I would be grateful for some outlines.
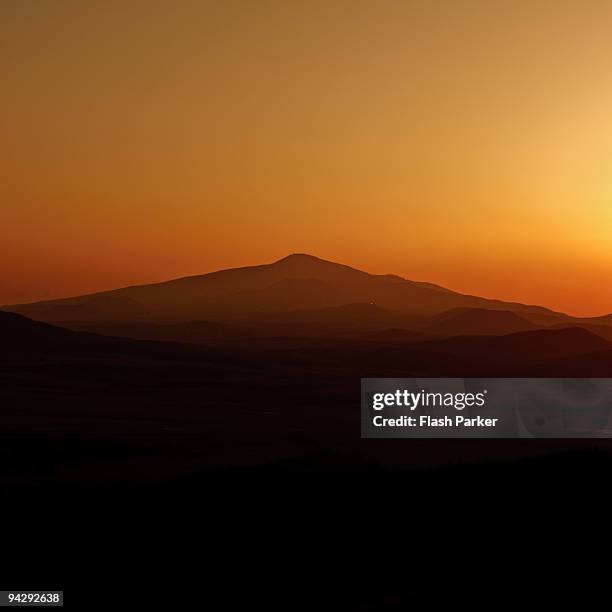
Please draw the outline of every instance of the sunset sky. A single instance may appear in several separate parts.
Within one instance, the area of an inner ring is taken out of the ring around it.
[[[82,293],[244,265],[270,262],[293,252],[306,252],[364,269],[438,283],[458,291],[539,304],[579,315],[612,313],[612,2],[593,0],[403,0],[250,0],[4,0],[0,1],[1,149],[0,305]]]

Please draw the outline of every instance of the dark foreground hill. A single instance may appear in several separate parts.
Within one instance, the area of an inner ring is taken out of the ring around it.
[[[360,377],[499,376],[612,376],[612,351],[609,342],[580,329],[523,332],[499,337],[471,336],[442,340],[387,342],[372,335],[369,339],[297,338],[266,340],[233,349],[216,349],[184,344],[128,340],[72,332],[2,312],[0,326],[5,341],[0,347],[0,481],[6,486],[25,486],[34,482],[87,485],[119,483],[129,486],[165,482],[188,475],[225,469],[281,465],[288,469],[362,471],[376,466],[398,470],[528,454],[548,447],[467,442],[430,445],[412,442],[361,440],[358,415]]]
[[[397,552],[414,551],[419,533],[432,556],[432,520],[446,545],[450,534],[465,534],[460,550],[472,545],[475,528],[497,544],[525,513],[525,499],[538,506],[540,516],[553,516],[576,499],[582,508],[588,496],[600,490],[612,465],[612,447],[608,440],[366,440],[360,438],[359,392],[361,376],[612,376],[612,349],[602,338],[579,329],[537,330],[496,337],[478,335],[428,341],[393,330],[393,343],[382,333],[366,333],[363,338],[303,337],[265,338],[224,349],[185,344],[123,339],[65,330],[9,313],[0,313],[0,487],[5,505],[5,546],[12,550],[9,572],[3,578],[64,586],[76,608],[89,610],[101,576],[113,576],[112,584],[95,598],[115,606],[119,588],[137,609],[144,597],[133,593],[134,583],[149,594],[152,581],[196,584],[198,602],[205,583],[207,603],[218,596],[223,604],[214,609],[236,609],[276,597],[292,609],[317,609],[323,600],[337,610],[400,609],[401,595],[413,600],[402,564],[392,582],[388,573],[373,581],[370,560],[393,560]],[[291,590],[286,598],[270,586],[270,561],[261,564],[262,550],[286,567],[285,558],[303,558],[303,564],[276,569],[273,578]],[[342,315],[359,320],[372,309],[358,305]],[[193,567],[193,552],[209,560],[203,580],[203,560]],[[542,520],[537,519],[535,539],[542,543]],[[248,580],[236,572],[238,554]],[[229,590],[221,581],[231,575]],[[560,530],[550,529],[556,541]],[[169,609],[177,607],[174,594]],[[159,605],[159,588],[153,597]]]
[[[152,579],[161,585],[174,584],[199,602],[205,584],[207,604],[219,597],[218,609],[235,609],[274,599],[293,609],[330,608],[341,610],[403,609],[415,593],[401,563],[393,580],[387,568],[378,577],[368,566],[373,559],[387,564],[421,544],[428,574],[441,547],[459,536],[458,555],[473,545],[475,530],[499,547],[500,536],[523,542],[527,533],[517,516],[534,525],[532,513],[525,514],[525,500],[538,509],[532,539],[541,545],[547,533],[557,542],[560,528],[542,526],[562,508],[572,513],[568,520],[599,524],[584,502],[602,490],[597,507],[606,508],[602,487],[612,466],[612,449],[609,440],[361,440],[358,402],[360,376],[507,375],[593,375],[612,375],[612,353],[599,337],[577,330],[534,331],[500,337],[475,336],[424,342],[396,334],[393,344],[384,339],[283,338],[226,350],[163,342],[142,342],[73,332],[0,312],[0,482],[5,510],[4,546],[12,552],[4,580],[51,583],[66,590],[75,609],[91,609],[92,595],[111,610],[119,595],[137,608],[147,596],[159,605],[161,586],[151,595]],[[100,576],[113,580],[100,592]],[[177,608],[173,587],[168,609]],[[289,588],[286,597],[273,581]],[[432,549],[432,531],[441,537]]]

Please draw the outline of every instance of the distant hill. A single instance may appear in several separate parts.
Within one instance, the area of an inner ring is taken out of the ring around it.
[[[0,311],[0,359],[37,361],[42,358],[79,360],[88,359],[114,360],[119,357],[128,359],[145,360],[153,358],[176,359],[206,359],[212,354],[201,347],[193,347],[175,342],[158,342],[145,339],[132,339],[71,330],[32,320],[18,314]],[[218,350],[213,356],[217,360],[223,356]]]
[[[56,345],[63,346],[73,344],[78,341],[80,334],[69,330],[44,323],[31,320],[18,314],[7,312],[0,312],[0,351],[19,349],[37,348]]]
[[[254,335],[249,328],[238,325],[233,325],[215,322],[199,321],[190,321],[182,323],[160,323],[143,321],[132,322],[71,323],[71,330],[86,331],[101,335],[127,339],[212,345],[238,345],[245,342]]]
[[[426,343],[424,347],[430,350],[449,352],[459,355],[491,359],[502,358],[507,361],[520,363],[522,361],[543,361],[590,353],[603,350],[610,350],[612,346],[609,342],[597,335],[578,327],[571,327],[563,329],[552,329],[529,331],[500,336],[460,336],[434,342]]]
[[[382,308],[408,314],[431,315],[455,308],[483,308],[547,314],[556,314],[548,309],[460,294],[432,284],[407,280],[395,275],[374,275],[340,264],[327,261],[306,254],[294,254],[271,264],[226,270],[154,284],[130,287],[95,294],[23,305],[6,306],[5,310],[17,312],[38,320],[58,322],[93,322],[143,319],[160,321],[217,320],[246,317],[255,314],[280,312],[302,308],[319,308],[359,302],[374,303]]]
[[[430,318],[424,327],[426,331],[442,336],[477,335],[502,335],[537,329],[539,326],[514,312],[502,310],[474,309],[459,308],[450,310]]]
[[[272,314],[260,313],[230,322],[190,321],[182,323],[130,322],[70,323],[71,329],[91,331],[95,333],[129,338],[220,345],[236,345],[267,337],[348,337],[369,338],[374,340],[425,339],[431,335],[406,329],[416,324],[414,317],[385,310],[373,304],[361,304],[357,303],[323,308],[304,308]]]
[[[612,342],[612,326],[608,326],[604,324],[592,324],[587,322],[583,324],[583,321],[588,321],[588,319],[584,320],[578,320],[577,322],[581,328],[586,330],[607,340]],[[569,325],[566,323],[557,323],[557,324],[550,326],[549,329],[562,329],[567,327]]]
[[[370,316],[369,305],[354,305],[319,313],[334,332],[320,334],[321,327],[316,327],[316,333],[300,324],[294,332],[292,327],[273,327],[275,334],[264,331],[253,335],[241,330],[203,323],[134,326],[128,328],[131,338],[110,336],[121,333],[119,325],[104,330],[107,335],[77,332],[30,320],[12,313],[0,313],[0,359],[34,364],[42,362],[104,364],[98,374],[104,379],[104,368],[122,369],[158,362],[181,364],[208,363],[211,368],[221,367],[223,363],[239,370],[255,360],[266,374],[287,367],[306,367],[306,372],[315,364],[334,369],[342,367],[353,376],[610,376],[612,365],[612,343],[582,328],[536,330],[499,336],[475,335],[432,340],[418,332],[394,328],[378,331],[361,328],[360,334],[338,333],[344,328],[332,324],[333,317],[351,316],[358,321],[362,315]],[[377,312],[382,318],[381,325],[386,322],[387,312]]]

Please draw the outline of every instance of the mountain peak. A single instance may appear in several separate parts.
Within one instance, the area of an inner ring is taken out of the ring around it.
[[[317,262],[332,263],[312,255],[305,253],[293,253],[286,256],[275,262],[275,264],[286,263],[298,263]]]
[[[269,265],[270,268],[275,270],[284,274],[302,277],[316,277],[327,282],[331,281],[341,283],[376,279],[377,275],[372,275],[347,265],[327,260],[305,253],[293,253]]]

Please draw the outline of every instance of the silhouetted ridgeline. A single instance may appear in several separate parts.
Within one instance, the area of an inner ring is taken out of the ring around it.
[[[83,331],[142,339],[187,342],[217,345],[241,346],[255,339],[279,337],[376,338],[393,342],[397,339],[440,338],[464,335],[500,335],[551,328],[581,327],[608,340],[612,340],[612,316],[580,319],[540,307],[464,295],[427,283],[410,281],[394,275],[372,275],[347,266],[325,261],[312,256],[295,254],[271,264],[227,270],[150,285],[131,287],[90,295],[25,305],[6,306],[5,310],[22,314],[31,318]]]

